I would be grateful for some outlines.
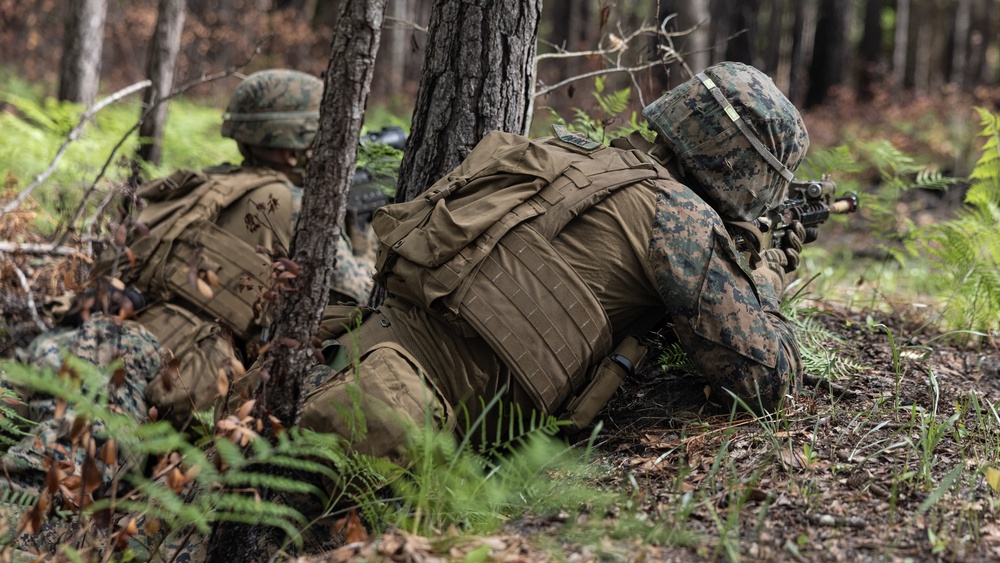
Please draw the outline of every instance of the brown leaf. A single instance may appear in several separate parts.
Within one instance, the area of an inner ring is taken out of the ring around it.
[[[137,231],[143,236],[149,236],[150,232],[149,228],[143,223],[137,221],[134,226]]]
[[[160,375],[161,382],[165,391],[169,392],[173,389],[175,380],[179,377],[179,372],[180,360],[175,357],[168,362],[166,367],[162,371]]]
[[[611,8],[611,4],[606,4],[601,8],[600,23],[600,27],[602,28],[606,26],[608,22],[610,14]]]
[[[102,476],[101,472],[92,456],[87,456],[82,465],[82,474],[84,490],[89,493],[96,491],[102,485]]]
[[[242,420],[249,416],[255,405],[256,401],[255,400],[251,400],[242,404],[237,411],[237,419]]]
[[[185,485],[185,482],[183,474],[178,467],[174,467],[168,475],[167,480],[168,487],[170,487],[175,493],[179,494]]]
[[[204,280],[200,278],[196,278],[196,285],[198,290],[201,295],[207,299],[210,299],[215,295],[210,285]]]
[[[217,289],[221,287],[221,284],[215,271],[211,270],[206,270],[205,272],[206,280],[211,287]]]
[[[122,249],[129,261],[130,267],[135,267],[137,262],[134,252],[132,251],[130,247],[127,246]]]
[[[216,383],[219,396],[224,397],[228,394],[229,386],[229,379],[227,373],[225,369],[220,367],[217,371],[217,378]]]
[[[278,277],[280,279],[294,279],[298,277],[297,274],[295,274],[291,272],[286,271],[281,273]]]
[[[124,385],[126,380],[126,370],[122,367],[118,367],[113,373],[110,382],[116,389]]]
[[[197,465],[192,465],[188,470],[184,472],[184,477],[185,483],[189,483],[193,481],[199,475],[201,470],[201,466]]]
[[[300,269],[299,265],[295,262],[287,258],[282,257],[276,260],[273,266],[277,269],[281,270],[285,272],[289,272],[297,276],[300,274]]]
[[[150,419],[154,422],[158,420],[158,411],[157,407],[153,406],[149,408],[148,413]]]
[[[161,527],[161,522],[156,518],[151,517],[146,520],[144,526],[144,530],[147,535],[154,536],[160,531]]]
[[[55,405],[54,418],[57,420],[64,418],[66,412],[67,404],[65,400],[61,398],[55,398]]]
[[[124,223],[118,225],[115,235],[114,240],[115,244],[120,247],[124,245],[126,241],[127,235],[127,229]]]
[[[72,444],[77,444],[87,429],[88,425],[88,418],[84,415],[75,417],[70,430],[69,436]]]
[[[366,542],[370,540],[370,536],[364,526],[361,522],[354,508],[351,508],[347,515],[335,522],[333,529],[334,535],[344,530],[345,538],[345,543],[353,543]]]
[[[278,418],[272,415],[267,415],[270,421],[276,435],[280,435],[284,431],[284,427],[281,422]]]
[[[102,447],[99,453],[98,459],[107,465],[112,466],[118,464],[118,456],[116,440],[112,438],[109,438]]]
[[[46,475],[45,484],[45,489],[51,494],[55,494],[59,489],[60,484],[65,476],[57,464],[51,464]]]
[[[299,347],[301,343],[297,340],[289,337],[282,337],[279,341],[281,344],[289,348],[293,348],[294,349]]]
[[[236,378],[242,377],[246,372],[246,371],[242,363],[236,357],[230,357],[230,367]]]

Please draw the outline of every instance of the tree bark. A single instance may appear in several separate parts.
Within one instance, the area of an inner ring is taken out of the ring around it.
[[[809,75],[809,88],[806,95],[805,108],[813,107],[824,102],[828,96],[830,89],[843,83],[847,48],[847,21],[851,5],[850,0],[821,0],[818,16],[816,22],[816,29],[812,60]]]
[[[859,101],[870,101],[874,95],[874,87],[877,77],[881,75],[880,68],[882,41],[882,27],[881,22],[882,0],[867,0],[865,8],[864,26],[861,40],[858,47],[857,58],[857,86],[856,90]]]
[[[542,0],[512,0],[501,2],[489,0],[435,0],[429,28],[427,45],[411,128],[399,173],[396,202],[408,201],[458,165],[487,132],[495,130],[524,134],[528,126],[535,72],[535,45]]]
[[[905,83],[907,59],[909,31],[910,23],[910,0],[897,0],[895,22],[893,56],[892,67],[894,85],[898,88],[902,87]]]
[[[969,41],[971,10],[971,0],[957,0],[955,10],[953,41],[951,47],[951,60],[949,81],[963,89],[968,85],[967,74],[968,49]]]
[[[158,165],[161,160],[163,132],[167,116],[168,102],[163,101],[170,93],[173,86],[175,64],[180,47],[180,40],[185,18],[186,0],[159,0],[159,4],[156,25],[150,46],[147,64],[147,76],[153,84],[144,94],[143,108],[154,108],[142,122],[139,129],[140,145],[138,152],[139,158]]]
[[[311,338],[318,327],[323,309],[327,303],[346,206],[346,201],[354,170],[359,139],[379,45],[386,0],[348,0],[343,4],[333,37],[313,158],[307,166],[302,209],[291,245],[292,261],[300,268],[298,277],[292,280],[292,291],[284,291],[276,304],[271,328],[272,344],[263,361],[270,374],[258,394],[258,416],[266,420],[262,410],[278,418],[287,429],[298,423],[302,402],[301,387],[312,362]],[[223,523],[215,527],[210,541],[209,560],[220,563],[267,560],[258,540],[265,531],[261,525]],[[264,491],[264,499],[274,500],[273,492]],[[269,434],[274,434],[270,422],[265,422]],[[287,470],[275,469],[275,473],[286,474]]]
[[[729,6],[726,10],[725,16],[729,21],[727,28],[731,38],[725,44],[725,60],[740,62],[755,66],[759,65],[757,50],[758,33],[757,16],[760,7],[759,0],[742,0],[734,6]],[[723,36],[718,40],[726,40]]]
[[[69,9],[70,13],[65,32],[63,53],[61,59],[58,98],[79,103],[88,106],[92,105],[96,98],[98,90],[103,42],[103,32],[107,9],[107,0],[71,0]]]
[[[712,58],[711,41],[711,31],[712,16],[708,0],[683,0],[678,3],[678,16],[679,22],[677,26],[681,29],[687,29],[697,26],[692,32],[683,38],[683,45],[679,46],[691,71],[697,73],[711,65]],[[683,75],[683,79],[689,78]]]

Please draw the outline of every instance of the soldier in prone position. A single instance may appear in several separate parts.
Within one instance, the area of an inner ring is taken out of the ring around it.
[[[301,425],[347,437],[357,451],[405,462],[406,428],[432,421],[440,428],[461,431],[483,414],[488,424],[506,428],[508,421],[482,409],[499,393],[504,404],[503,417],[540,411],[570,420],[572,428],[585,428],[644,355],[640,338],[656,323],[668,318],[690,359],[717,390],[727,389],[756,409],[772,410],[799,387],[802,366],[790,324],[778,311],[782,277],[802,246],[798,229],[789,228],[782,248],[783,265],[756,245],[745,258],[735,247],[733,237],[761,240],[754,221],[779,204],[809,144],[801,115],[764,73],[740,63],[721,63],[678,86],[642,111],[658,138],[652,144],[636,133],[605,146],[557,127],[554,137],[531,140],[497,131],[486,136],[460,166],[412,201],[381,208],[372,220],[379,242],[375,270],[390,294],[380,310],[368,316],[358,328],[338,337],[340,356],[348,354],[349,367],[333,372],[306,397]],[[339,415],[357,401],[366,418],[367,434]]]

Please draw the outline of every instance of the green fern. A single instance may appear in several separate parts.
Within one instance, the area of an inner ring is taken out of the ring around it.
[[[673,342],[663,352],[660,358],[659,363],[664,371],[675,369],[681,369],[690,370],[695,368],[690,359],[679,343]]]
[[[970,186],[965,199],[966,207],[955,219],[929,226],[915,235],[917,252],[924,252],[933,262],[935,280],[944,305],[941,316],[945,330],[963,330],[983,333],[1000,329],[1000,141],[1000,116],[978,107],[982,128],[980,136],[984,138],[983,152],[969,178]],[[955,334],[955,338],[967,339],[973,337],[967,332]]]
[[[600,116],[595,117],[583,108],[572,108],[573,118],[570,122],[561,116],[551,107],[547,108],[552,114],[556,123],[586,135],[592,140],[606,144],[619,137],[627,135],[634,131],[640,131],[647,139],[651,139],[656,135],[649,129],[645,120],[640,118],[636,112],[631,112],[626,120],[623,115],[628,109],[631,99],[631,88],[626,88],[608,93],[605,92],[605,78],[598,75],[595,79],[592,95],[600,111]]]

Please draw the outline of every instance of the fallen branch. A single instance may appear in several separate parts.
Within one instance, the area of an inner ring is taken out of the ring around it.
[[[72,256],[80,251],[76,248],[65,246],[61,246],[45,243],[19,243],[7,241],[0,241],[0,253],[17,254],[34,254],[64,256]]]
[[[6,205],[0,215],[10,212],[22,203],[30,193],[49,177],[55,170],[59,162],[70,144],[78,138],[87,121],[107,106],[151,85],[151,80],[143,80],[120,90],[100,101],[84,112],[76,126],[69,132],[66,139],[58,150],[48,168],[36,177],[32,183],[28,186],[13,200]]]
[[[22,270],[12,263],[10,265],[14,271],[19,281],[22,288],[26,294],[27,307],[33,321],[42,332],[46,331],[50,328],[38,314],[33,297],[33,294],[26,277]]]

